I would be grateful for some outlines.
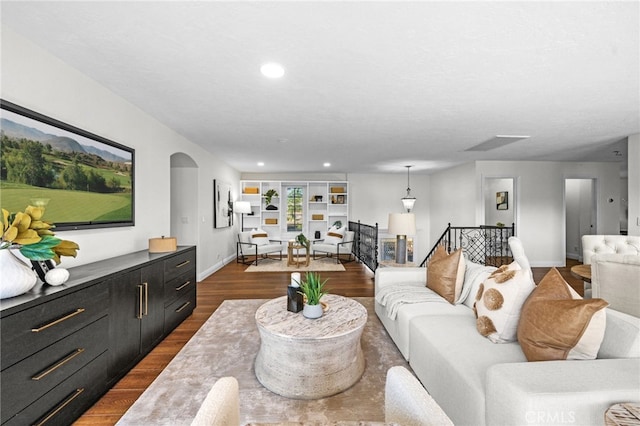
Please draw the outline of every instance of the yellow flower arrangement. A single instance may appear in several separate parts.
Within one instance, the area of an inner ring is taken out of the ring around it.
[[[40,261],[53,259],[59,265],[61,256],[69,256],[76,257],[79,246],[75,242],[56,238],[52,230],[56,226],[42,220],[44,213],[44,207],[28,206],[24,212],[11,213],[5,209],[2,209],[2,220],[3,232],[0,241],[0,249],[19,249],[22,255],[31,260]]]

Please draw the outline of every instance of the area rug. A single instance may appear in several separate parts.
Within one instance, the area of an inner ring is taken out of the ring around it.
[[[276,272],[299,271],[345,271],[344,267],[341,263],[337,263],[335,258],[325,258],[323,259],[310,259],[310,263],[308,267],[303,264],[287,266],[287,259],[280,260],[274,259],[263,259],[259,260],[258,265],[250,265],[244,272]]]
[[[234,376],[239,380],[241,424],[256,422],[311,422],[322,423],[338,421],[384,421],[384,389],[387,369],[395,365],[408,365],[386,332],[375,314],[373,298],[353,298],[367,307],[368,317],[361,341],[366,364],[363,376],[355,385],[340,394],[317,400],[299,400],[284,398],[264,388],[256,379],[253,365],[261,341],[255,323],[255,311],[268,300],[225,300],[150,386],[130,408],[120,420],[118,425],[189,425],[213,384],[219,377]]]

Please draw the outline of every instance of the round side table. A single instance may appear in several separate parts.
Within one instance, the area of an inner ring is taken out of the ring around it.
[[[327,310],[321,318],[311,320],[303,317],[301,313],[293,313],[286,310],[287,303],[286,296],[271,300],[262,305],[256,312],[255,317],[261,340],[261,345],[255,361],[255,375],[263,386],[275,393],[285,397],[299,399],[318,399],[339,393],[349,388],[360,379],[364,371],[365,363],[360,341],[367,318],[366,308],[354,300],[336,295],[327,295],[321,300],[327,304]]]

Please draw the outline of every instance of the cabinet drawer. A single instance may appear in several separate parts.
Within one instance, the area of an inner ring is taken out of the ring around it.
[[[196,304],[196,289],[194,285],[190,291],[165,308],[165,334],[167,334],[171,331],[193,312]]]
[[[180,298],[187,293],[196,285],[195,270],[191,270],[186,272],[175,278],[166,282],[164,286],[164,293],[165,305],[168,305],[174,302],[176,298]]]
[[[2,321],[2,329],[1,342],[2,346],[1,357],[2,369],[6,368],[85,326],[103,316],[107,314],[108,286],[103,282],[6,317]]]
[[[44,425],[48,426],[55,425],[69,425],[76,419],[98,399],[105,390],[104,385],[107,379],[107,357],[105,352],[32,404],[10,419],[4,426]]]
[[[164,277],[165,281],[171,280],[184,273],[195,268],[196,265],[195,252],[194,250],[190,250],[186,252],[175,256],[168,259],[164,261]]]
[[[107,350],[108,321],[106,316],[36,353],[30,357],[2,371],[1,376],[1,403],[2,409],[1,416],[3,422],[63,381],[102,353]]]

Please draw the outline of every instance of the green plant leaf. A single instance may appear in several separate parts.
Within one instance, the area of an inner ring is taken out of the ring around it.
[[[49,235],[45,235],[38,243],[22,246],[20,249],[21,254],[27,258],[31,260],[48,260],[54,258],[55,254],[52,248],[59,244],[61,240],[58,238]]]

